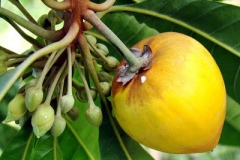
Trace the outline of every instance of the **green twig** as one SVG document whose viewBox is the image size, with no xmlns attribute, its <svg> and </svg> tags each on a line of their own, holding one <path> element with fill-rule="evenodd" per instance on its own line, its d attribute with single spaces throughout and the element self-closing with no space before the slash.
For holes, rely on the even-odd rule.
<svg viewBox="0 0 240 160">
<path fill-rule="evenodd" d="M 48 91 L 46 99 L 44 103 L 46 104 L 50 104 L 51 99 L 54 91 L 56 87 L 57 83 L 58 82 L 61 75 L 63 71 L 66 66 L 66 61 L 61 67 L 54 79 L 54 80 L 51 85 L 49 90 Z"/>
<path fill-rule="evenodd" d="M 31 32 L 36 35 L 43 38 L 44 39 L 51 41 L 55 41 L 60 40 L 63 36 L 64 34 L 62 29 L 57 31 L 49 31 L 44 29 L 33 23 L 28 21 L 14 13 L 9 11 L 8 10 L 1 7 L 0 8 L 0 15 L 2 15 L 14 21 L 18 24 Z M 2 18 L 4 18 L 3 16 Z"/>
<path fill-rule="evenodd" d="M 28 11 L 23 7 L 19 0 L 8 0 L 17 7 L 24 15 L 29 21 L 37 25 L 38 25 L 38 24 Z"/>
<path fill-rule="evenodd" d="M 79 26 L 77 23 L 73 23 L 65 37 L 61 40 L 57 42 L 51 44 L 37 51 L 33 54 L 31 55 L 22 63 L 15 69 L 11 72 L 9 72 L 9 76 L 7 73 L 6 75 L 8 79 L 8 81 L 1 87 L 0 96 L 0 102 L 4 96 L 14 83 L 27 68 L 29 66 L 36 60 L 39 58 L 52 52 L 63 48 L 70 44 L 73 41 L 77 34 L 79 30 Z M 4 76 L 3 74 L 2 76 Z"/>
<path fill-rule="evenodd" d="M 39 48 L 45 47 L 44 46 L 44 45 L 38 41 L 28 35 L 17 25 L 16 24 L 15 22 L 7 18 L 7 21 L 10 25 L 11 23 L 11 26 L 15 28 L 18 33 L 26 40 L 30 43 L 38 47 Z"/>
</svg>

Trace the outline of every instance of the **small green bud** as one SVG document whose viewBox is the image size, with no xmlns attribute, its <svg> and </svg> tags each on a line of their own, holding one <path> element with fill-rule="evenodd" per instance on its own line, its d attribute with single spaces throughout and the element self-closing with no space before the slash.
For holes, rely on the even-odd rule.
<svg viewBox="0 0 240 160">
<path fill-rule="evenodd" d="M 87 40 L 91 45 L 95 46 L 97 42 L 97 40 L 94 36 L 90 35 L 87 35 L 85 36 Z"/>
<path fill-rule="evenodd" d="M 116 58 L 112 56 L 105 57 L 109 60 L 108 61 L 107 63 L 105 63 L 107 62 L 103 63 L 104 68 L 108 71 L 110 71 L 114 70 L 118 67 L 119 63 L 119 62 Z"/>
<path fill-rule="evenodd" d="M 37 83 L 37 79 L 33 78 L 35 79 L 32 79 L 26 83 L 25 88 L 25 90 L 27 90 L 32 87 L 35 87 Z"/>
<path fill-rule="evenodd" d="M 1 61 L 0 59 L 0 75 L 5 74 L 3 73 L 7 72 L 7 65 L 6 61 Z"/>
<path fill-rule="evenodd" d="M 39 106 L 33 114 L 31 121 L 32 127 L 33 127 L 33 131 L 34 133 L 37 137 L 38 138 L 42 136 L 48 131 L 50 130 L 54 122 L 54 111 L 52 107 L 49 105 L 44 103 L 40 105 Z"/>
<path fill-rule="evenodd" d="M 86 117 L 89 123 L 93 125 L 94 126 L 99 127 L 101 125 L 103 117 L 102 112 L 100 108 L 96 106 L 90 106 L 86 111 Z"/>
<path fill-rule="evenodd" d="M 76 121 L 79 117 L 79 109 L 78 108 L 74 106 L 68 113 L 67 111 L 67 118 L 72 121 Z"/>
<path fill-rule="evenodd" d="M 107 47 L 103 44 L 102 43 L 98 43 L 95 45 L 99 52 L 105 56 L 109 53 L 109 51 Z"/>
<path fill-rule="evenodd" d="M 55 116 L 54 122 L 52 127 L 51 130 L 51 134 L 55 137 L 56 137 L 62 134 L 66 126 L 66 122 L 65 119 L 59 116 Z"/>
<path fill-rule="evenodd" d="M 15 121 L 22 117 L 27 111 L 27 109 L 25 105 L 25 99 L 23 95 L 24 94 L 17 94 L 10 102 L 8 105 L 8 111 L 6 119 L 2 122 L 5 123 L 9 123 L 7 122 Z"/>
<path fill-rule="evenodd" d="M 2 50 L 0 50 L 0 61 L 4 61 L 8 60 L 8 54 Z"/>
<path fill-rule="evenodd" d="M 32 112 L 40 105 L 43 99 L 43 93 L 42 89 L 34 87 L 32 87 L 26 90 L 25 101 L 26 106 L 29 111 Z"/>
<path fill-rule="evenodd" d="M 76 97 L 80 102 L 87 103 L 88 101 L 87 93 L 84 87 L 82 87 L 76 91 L 75 94 Z M 92 88 L 90 89 L 90 93 L 91 95 L 93 100 L 95 100 L 97 97 L 97 93 L 96 89 Z"/>
<path fill-rule="evenodd" d="M 107 97 L 110 96 L 111 92 L 111 85 L 107 82 L 100 82 L 100 83 L 102 90 L 103 94 Z"/>
<path fill-rule="evenodd" d="M 97 73 L 97 75 L 99 79 L 100 82 L 105 82 L 112 83 L 113 77 L 112 75 L 104 71 L 101 71 Z"/>
<path fill-rule="evenodd" d="M 69 94 L 62 96 L 60 100 L 60 105 L 63 112 L 64 113 L 66 113 L 71 110 L 74 105 L 74 97 L 71 95 L 67 95 Z"/>
</svg>

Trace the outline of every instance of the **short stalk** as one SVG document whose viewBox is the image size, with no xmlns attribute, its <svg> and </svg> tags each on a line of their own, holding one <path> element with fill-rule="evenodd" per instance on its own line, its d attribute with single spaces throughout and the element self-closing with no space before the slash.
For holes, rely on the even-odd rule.
<svg viewBox="0 0 240 160">
<path fill-rule="evenodd" d="M 44 79 L 48 72 L 59 57 L 63 52 L 65 49 L 65 48 L 62 49 L 58 51 L 59 52 L 55 51 L 53 52 L 48 59 L 47 63 L 46 63 L 39 79 L 37 83 L 36 87 L 38 87 L 42 86 Z"/>
<path fill-rule="evenodd" d="M 37 82 L 36 86 L 37 88 L 41 87 L 45 78 L 45 77 L 50 69 L 51 67 L 51 65 L 50 65 L 53 59 L 56 54 L 57 51 L 54 51 L 50 56 L 48 59 L 47 63 L 46 63 L 44 68 Z"/>
<path fill-rule="evenodd" d="M 95 106 L 95 104 L 92 98 L 90 91 L 90 89 L 86 80 L 80 68 L 80 66 L 75 60 L 75 63 L 74 63 L 77 68 L 77 69 L 79 73 L 83 83 L 87 94 L 88 102 L 90 107 L 93 106 Z"/>
<path fill-rule="evenodd" d="M 54 81 L 53 81 L 47 94 L 47 95 L 46 99 L 44 103 L 49 104 L 50 104 L 51 99 L 54 91 L 56 87 L 57 83 L 58 82 L 61 75 L 63 71 L 66 66 L 66 61 L 61 67 L 56 76 L 55 77 Z"/>
<path fill-rule="evenodd" d="M 89 10 L 88 9 L 85 15 L 84 14 L 84 19 L 88 21 L 90 23 L 108 40 L 123 57 L 127 62 L 129 66 L 130 72 L 135 72 L 141 68 L 142 67 L 142 63 L 136 58 L 134 54 L 131 53 L 131 52 L 116 35 L 101 21 L 93 11 Z"/>
<path fill-rule="evenodd" d="M 67 93 L 68 95 L 72 95 L 72 57 L 71 48 L 69 47 L 67 48 L 68 58 L 68 86 Z"/>
<path fill-rule="evenodd" d="M 56 115 L 58 116 L 61 116 L 61 112 L 60 99 L 62 97 L 63 93 L 64 84 L 64 80 L 62 80 L 62 83 L 61 81 L 59 89 L 58 102 Z"/>
</svg>

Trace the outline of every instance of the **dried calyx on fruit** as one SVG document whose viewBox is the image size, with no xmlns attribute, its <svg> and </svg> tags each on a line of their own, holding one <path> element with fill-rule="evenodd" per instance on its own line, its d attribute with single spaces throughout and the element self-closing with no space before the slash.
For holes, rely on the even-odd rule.
<svg viewBox="0 0 240 160">
<path fill-rule="evenodd" d="M 152 63 L 152 52 L 151 48 L 147 45 L 144 45 L 143 48 L 143 52 L 139 49 L 135 48 L 131 48 L 130 50 L 141 63 L 141 68 L 138 70 L 134 72 L 129 72 L 128 68 L 130 67 L 126 61 L 122 62 L 120 68 L 119 66 L 117 73 L 118 71 L 119 78 L 118 76 L 117 82 L 122 82 L 123 86 L 124 85 L 133 79 L 135 75 L 139 74 L 139 72 L 146 70 L 147 70 L 151 67 Z"/>
</svg>

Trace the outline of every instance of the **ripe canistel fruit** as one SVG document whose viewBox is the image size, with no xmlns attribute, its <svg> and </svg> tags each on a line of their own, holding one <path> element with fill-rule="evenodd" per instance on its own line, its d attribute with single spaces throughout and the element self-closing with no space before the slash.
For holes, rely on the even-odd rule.
<svg viewBox="0 0 240 160">
<path fill-rule="evenodd" d="M 216 63 L 209 52 L 198 42 L 190 37 L 179 33 L 167 32 L 143 40 L 132 47 L 143 51 L 143 46 L 148 45 L 152 51 L 152 66 L 147 70 L 141 70 L 135 75 L 131 81 L 124 85 L 116 81 L 120 75 L 115 75 L 112 86 L 112 102 L 114 114 L 117 120 L 124 131 L 137 141 L 148 147 L 161 151 L 171 153 L 193 153 L 211 151 L 218 143 L 221 133 L 226 111 L 226 94 L 224 82 L 220 71 Z M 127 62 L 122 61 L 119 68 Z"/>
</svg>

